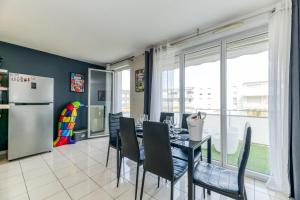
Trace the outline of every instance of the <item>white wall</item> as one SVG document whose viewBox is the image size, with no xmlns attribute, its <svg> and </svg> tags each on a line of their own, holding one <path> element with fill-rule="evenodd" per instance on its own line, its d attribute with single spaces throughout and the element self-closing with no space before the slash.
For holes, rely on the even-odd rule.
<svg viewBox="0 0 300 200">
<path fill-rule="evenodd" d="M 130 92 L 130 116 L 136 119 L 144 112 L 144 92 L 135 92 L 135 71 L 139 69 L 144 69 L 145 67 L 145 61 L 144 54 L 138 56 L 136 56 L 132 62 L 131 65 L 131 73 Z"/>
</svg>

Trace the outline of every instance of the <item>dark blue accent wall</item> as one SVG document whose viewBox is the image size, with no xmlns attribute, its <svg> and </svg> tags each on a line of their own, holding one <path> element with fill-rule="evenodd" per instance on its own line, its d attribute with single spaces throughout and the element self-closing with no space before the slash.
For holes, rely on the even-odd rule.
<svg viewBox="0 0 300 200">
<path fill-rule="evenodd" d="M 58 116 L 59 116 L 62 109 L 71 101 L 78 100 L 86 104 L 88 103 L 88 68 L 95 68 L 104 69 L 104 67 L 66 58 L 43 52 L 10 44 L 6 43 L 0 41 L 0 55 L 3 59 L 1 68 L 7 69 L 10 72 L 34 75 L 49 77 L 54 78 L 54 126 L 54 137 L 56 137 Z M 85 93 L 78 93 L 70 92 L 70 72 L 75 72 L 83 74 L 85 77 Z M 3 115 L 0 119 L 0 150 L 4 150 L 7 149 L 7 125 L 6 127 L 7 120 L 6 113 L 2 111 Z M 76 129 L 87 128 L 87 109 L 83 108 L 79 113 L 77 120 Z"/>
</svg>

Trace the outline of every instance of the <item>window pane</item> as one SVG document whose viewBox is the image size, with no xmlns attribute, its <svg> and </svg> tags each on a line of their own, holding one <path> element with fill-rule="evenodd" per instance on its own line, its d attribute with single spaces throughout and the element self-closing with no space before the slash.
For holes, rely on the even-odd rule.
<svg viewBox="0 0 300 200">
<path fill-rule="evenodd" d="M 252 128 L 252 139 L 251 150 L 248 162 L 247 169 L 262 173 L 269 174 L 269 147 L 268 124 L 268 40 L 266 35 L 261 35 L 233 42 L 227 44 L 227 162 L 231 165 L 237 166 L 238 155 L 243 137 L 245 123 L 249 122 Z"/>
<path fill-rule="evenodd" d="M 122 73 L 122 86 L 121 97 L 122 101 L 121 106 L 121 111 L 122 111 L 124 116 L 129 117 L 130 117 L 130 70 L 128 69 L 129 70 L 124 70 L 120 73 Z"/>
<path fill-rule="evenodd" d="M 185 57 L 185 113 L 195 113 L 199 111 L 207 113 L 207 117 L 204 124 L 204 134 L 208 134 L 212 135 L 213 141 L 213 159 L 220 161 L 220 155 L 221 150 L 220 143 L 221 145 L 220 129 L 220 46 L 218 46 L 196 52 L 188 54 Z"/>
<path fill-rule="evenodd" d="M 174 63 L 174 67 L 165 69 L 162 73 L 162 112 L 173 112 L 174 114 L 175 121 L 178 125 L 179 124 L 180 108 L 180 99 L 179 78 L 179 69 L 178 62 Z"/>
</svg>

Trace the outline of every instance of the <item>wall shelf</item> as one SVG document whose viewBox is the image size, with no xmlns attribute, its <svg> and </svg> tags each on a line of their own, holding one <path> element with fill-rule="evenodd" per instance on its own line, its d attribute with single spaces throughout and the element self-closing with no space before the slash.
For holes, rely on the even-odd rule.
<svg viewBox="0 0 300 200">
<path fill-rule="evenodd" d="M 0 104 L 0 109 L 9 109 L 10 108 L 9 104 Z"/>
<path fill-rule="evenodd" d="M 8 91 L 8 89 L 9 88 L 5 87 L 0 86 L 0 91 Z"/>
<path fill-rule="evenodd" d="M 8 70 L 2 69 L 0 69 L 0 74 L 7 74 L 8 72 Z"/>
</svg>

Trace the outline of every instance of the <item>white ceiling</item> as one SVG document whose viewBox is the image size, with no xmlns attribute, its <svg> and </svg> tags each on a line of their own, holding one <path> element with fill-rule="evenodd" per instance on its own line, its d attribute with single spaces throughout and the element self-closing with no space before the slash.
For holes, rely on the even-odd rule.
<svg viewBox="0 0 300 200">
<path fill-rule="evenodd" d="M 11 43 L 59 55 L 96 64 L 109 63 L 121 58 L 134 54 L 149 46 L 172 38 L 176 38 L 194 30 L 195 28 L 218 24 L 223 22 L 273 4 L 276 0 L 0 0 L 0 41 Z"/>
</svg>

